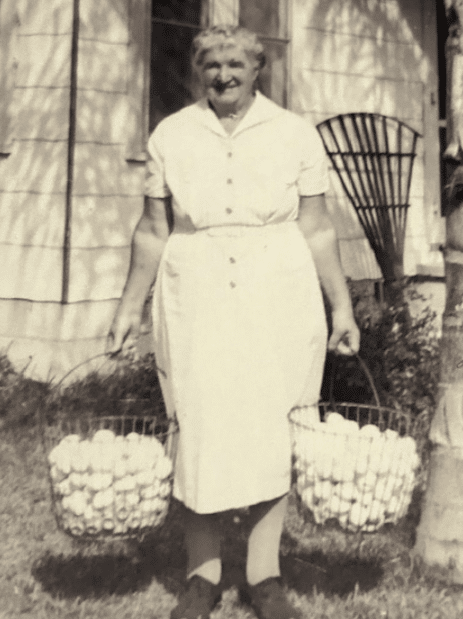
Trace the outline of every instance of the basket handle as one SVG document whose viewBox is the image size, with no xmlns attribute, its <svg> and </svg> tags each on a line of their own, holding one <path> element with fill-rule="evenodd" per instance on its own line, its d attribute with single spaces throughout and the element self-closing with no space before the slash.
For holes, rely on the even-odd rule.
<svg viewBox="0 0 463 619">
<path fill-rule="evenodd" d="M 376 406 L 379 408 L 380 406 L 380 401 L 378 393 L 376 388 L 374 382 L 372 375 L 366 363 L 360 356 L 358 353 L 354 353 L 353 355 L 357 360 L 368 381 L 374 397 Z M 336 404 L 333 397 L 334 385 L 335 370 L 336 362 L 336 355 L 332 364 L 331 371 L 329 392 L 329 396 L 330 406 L 336 411 Z"/>
<path fill-rule="evenodd" d="M 55 386 L 58 389 L 71 374 L 87 364 L 92 362 L 100 358 L 114 359 L 115 361 L 117 356 L 113 353 L 103 352 L 104 353 L 99 353 L 91 357 L 86 359 L 75 366 L 62 376 Z M 119 361 L 124 359 L 127 360 L 127 356 L 123 357 L 119 357 Z"/>
</svg>

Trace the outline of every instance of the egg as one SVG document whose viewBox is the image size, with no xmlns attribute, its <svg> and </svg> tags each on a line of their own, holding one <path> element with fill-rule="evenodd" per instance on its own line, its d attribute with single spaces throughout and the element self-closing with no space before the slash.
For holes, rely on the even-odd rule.
<svg viewBox="0 0 463 619">
<path fill-rule="evenodd" d="M 335 425 L 342 424 L 346 421 L 344 417 L 340 414 L 336 412 L 332 411 L 328 411 L 325 415 L 325 421 L 326 423 L 331 425 L 331 424 Z"/>
<path fill-rule="evenodd" d="M 106 489 L 110 487 L 113 482 L 113 476 L 109 473 L 94 473 L 88 476 L 88 486 L 90 490 L 94 492 L 98 492 Z"/>
<path fill-rule="evenodd" d="M 338 497 L 342 501 L 352 502 L 357 499 L 358 493 L 356 486 L 353 482 L 347 482 L 341 483 L 336 485 L 334 489 L 334 495 Z"/>
<path fill-rule="evenodd" d="M 369 513 L 369 509 L 363 506 L 361 503 L 358 502 L 353 504 L 350 511 L 348 516 L 349 520 L 349 524 L 355 529 L 363 527 L 367 521 Z"/>
<path fill-rule="evenodd" d="M 92 440 L 95 443 L 110 443 L 114 442 L 115 438 L 115 434 L 112 430 L 108 429 L 101 429 L 96 432 L 95 433 Z"/>
<path fill-rule="evenodd" d="M 159 492 L 160 486 L 159 482 L 156 482 L 158 483 L 148 486 L 144 487 L 140 489 L 140 496 L 144 499 L 151 499 L 157 496 Z"/>
<path fill-rule="evenodd" d="M 145 486 L 149 486 L 153 484 L 157 478 L 155 470 L 149 469 L 151 470 L 142 470 L 141 472 L 137 473 L 135 477 L 137 485 L 141 487 Z"/>
<path fill-rule="evenodd" d="M 127 492 L 134 491 L 137 486 L 136 480 L 134 476 L 129 474 L 124 477 L 115 481 L 113 487 L 115 492 Z"/>
<path fill-rule="evenodd" d="M 371 424 L 367 424 L 360 428 L 360 432 L 362 436 L 367 436 L 374 439 L 380 436 L 380 431 L 378 427 L 378 426 Z"/>
<path fill-rule="evenodd" d="M 83 515 L 87 506 L 87 497 L 85 493 L 81 491 L 76 490 L 70 495 L 68 503 L 68 508 L 74 515 L 79 516 Z"/>
<path fill-rule="evenodd" d="M 111 505 L 114 501 L 114 489 L 112 487 L 102 490 L 96 493 L 93 498 L 93 505 L 95 509 L 103 509 Z"/>
<path fill-rule="evenodd" d="M 161 457 L 156 465 L 156 474 L 160 480 L 168 478 L 172 474 L 173 470 L 172 462 L 169 457 L 165 456 Z"/>
</svg>

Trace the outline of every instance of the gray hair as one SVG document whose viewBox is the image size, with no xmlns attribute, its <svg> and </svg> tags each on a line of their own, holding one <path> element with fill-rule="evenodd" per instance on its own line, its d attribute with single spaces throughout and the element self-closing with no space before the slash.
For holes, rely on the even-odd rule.
<svg viewBox="0 0 463 619">
<path fill-rule="evenodd" d="M 205 55 L 212 49 L 218 47 L 228 47 L 235 46 L 242 49 L 247 53 L 253 55 L 257 62 L 259 71 L 264 67 L 266 60 L 263 46 L 255 33 L 241 26 L 219 25 L 210 28 L 204 29 L 195 36 L 192 46 L 192 59 L 193 67 L 198 68 L 203 64 Z"/>
</svg>

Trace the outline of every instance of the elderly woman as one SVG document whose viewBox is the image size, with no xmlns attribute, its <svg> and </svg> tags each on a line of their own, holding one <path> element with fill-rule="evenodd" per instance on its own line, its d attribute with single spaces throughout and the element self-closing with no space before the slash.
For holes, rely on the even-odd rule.
<svg viewBox="0 0 463 619">
<path fill-rule="evenodd" d="M 205 98 L 162 121 L 150 137 L 146 208 L 134 233 L 128 280 L 108 338 L 108 350 L 115 352 L 133 347 L 139 334 L 142 308 L 154 279 L 153 318 L 156 363 L 168 413 L 178 417 L 180 434 L 173 495 L 185 505 L 185 536 L 188 559 L 186 590 L 171 615 L 172 619 L 206 619 L 219 598 L 221 574 L 219 512 L 248 506 L 252 525 L 248 543 L 246 599 L 261 619 L 290 619 L 300 616 L 286 599 L 280 581 L 279 548 L 290 483 L 291 452 L 288 413 L 295 407 L 306 407 L 308 418 L 318 416 L 318 401 L 328 337 L 320 282 L 331 305 L 332 329 L 327 348 L 347 355 L 359 348 L 359 336 L 339 259 L 335 234 L 325 207 L 324 195 L 329 183 L 324 151 L 316 131 L 307 121 L 280 107 L 256 91 L 255 83 L 264 62 L 263 48 L 254 34 L 239 27 L 216 27 L 201 32 L 194 40 L 193 61 Z M 174 228 L 169 236 L 165 212 L 171 200 L 174 217 Z"/>
</svg>

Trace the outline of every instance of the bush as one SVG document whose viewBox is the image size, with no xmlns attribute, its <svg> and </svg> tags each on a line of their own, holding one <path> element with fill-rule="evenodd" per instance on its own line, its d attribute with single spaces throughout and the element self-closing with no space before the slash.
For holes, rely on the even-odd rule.
<svg viewBox="0 0 463 619">
<path fill-rule="evenodd" d="M 361 331 L 361 343 L 360 354 L 365 361 L 370 371 L 382 405 L 399 408 L 414 419 L 420 416 L 430 418 L 435 409 L 439 374 L 439 340 L 435 325 L 436 314 L 427 306 L 418 316 L 411 315 L 408 300 L 424 299 L 411 284 L 405 286 L 403 300 L 392 306 L 383 307 L 378 314 L 360 303 L 353 289 L 352 296 L 357 322 Z M 334 371 L 334 385 L 333 392 L 335 400 L 363 403 L 371 403 L 373 395 L 368 381 L 355 358 L 337 358 L 333 371 L 333 360 L 330 355 L 326 367 L 322 395 L 323 399 L 329 399 L 331 377 Z"/>
</svg>

